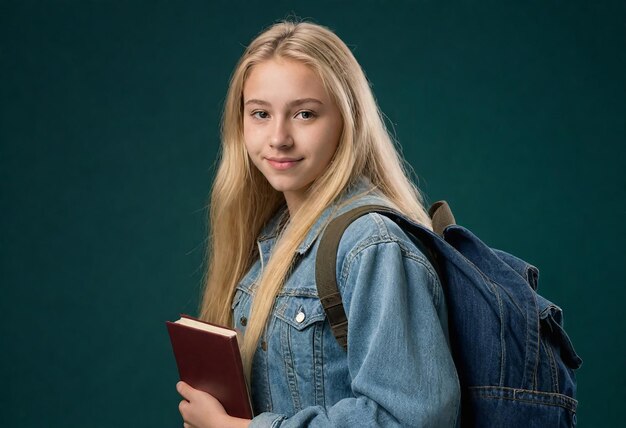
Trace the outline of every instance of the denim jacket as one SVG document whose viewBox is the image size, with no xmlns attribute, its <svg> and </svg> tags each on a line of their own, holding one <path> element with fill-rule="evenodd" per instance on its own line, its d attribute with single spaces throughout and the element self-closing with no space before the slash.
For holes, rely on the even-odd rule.
<svg viewBox="0 0 626 428">
<path fill-rule="evenodd" d="M 455 425 L 460 402 L 459 382 L 448 344 L 447 313 L 441 285 L 433 268 L 426 257 L 394 222 L 378 214 L 368 214 L 358 219 L 347 228 L 340 242 L 337 258 L 337 279 L 349 323 L 347 352 L 336 342 L 317 294 L 314 271 L 318 237 L 329 219 L 356 206 L 373 203 L 385 204 L 385 199 L 374 193 L 365 193 L 371 185 L 364 179 L 345 192 L 341 200 L 323 213 L 299 247 L 295 266 L 278 296 L 253 360 L 251 390 L 255 418 L 249 427 L 324 427 L 331 426 L 354 427 L 451 427 Z M 238 285 L 232 304 L 234 327 L 244 334 L 258 279 L 273 250 L 279 214 L 267 224 L 258 240 L 259 257 Z"/>
</svg>

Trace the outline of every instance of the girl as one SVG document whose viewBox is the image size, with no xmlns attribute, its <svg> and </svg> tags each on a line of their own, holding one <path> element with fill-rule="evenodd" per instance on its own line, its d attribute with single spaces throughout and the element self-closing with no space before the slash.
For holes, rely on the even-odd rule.
<svg viewBox="0 0 626 428">
<path fill-rule="evenodd" d="M 434 270 L 424 254 L 394 222 L 378 214 L 368 214 L 351 223 L 342 237 L 337 256 L 337 280 L 349 322 L 347 352 L 336 342 L 316 292 L 314 268 L 319 236 L 330 219 L 358 205 L 384 204 L 429 227 L 430 222 L 418 192 L 407 177 L 362 70 L 346 45 L 327 28 L 309 23 L 280 22 L 259 35 L 245 51 L 232 76 L 223 114 L 221 159 L 211 195 L 209 268 L 199 317 L 213 323 L 233 326 L 243 335 L 242 354 L 256 416 L 252 421 L 231 418 L 215 398 L 180 381 L 176 388 L 184 398 L 178 406 L 187 427 L 408 426 L 454 427 L 459 404 L 458 380 L 447 343 L 446 309 L 441 286 Z"/>
</svg>

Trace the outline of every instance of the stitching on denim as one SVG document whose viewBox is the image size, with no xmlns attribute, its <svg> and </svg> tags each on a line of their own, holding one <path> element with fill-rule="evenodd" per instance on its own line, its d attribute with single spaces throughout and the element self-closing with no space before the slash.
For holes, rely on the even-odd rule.
<svg viewBox="0 0 626 428">
<path fill-rule="evenodd" d="M 558 392 L 560 391 L 558 379 L 558 370 L 552 347 L 547 344 L 546 341 L 548 339 L 544 338 L 541 342 L 545 350 L 549 364 L 552 381 L 552 385 L 553 391 Z"/>
<path fill-rule="evenodd" d="M 368 238 L 361 241 L 346 255 L 343 265 L 350 264 L 351 262 L 350 258 L 356 257 L 360 251 L 364 250 L 367 247 L 379 243 L 385 243 L 394 242 L 398 244 L 405 253 L 413 255 L 414 259 L 422 263 L 432 277 L 439 282 L 436 274 L 429 261 L 423 254 L 414 252 L 410 247 L 414 245 L 412 242 L 407 242 L 399 237 L 391 235 L 381 215 L 376 213 L 370 213 L 360 218 L 368 218 L 373 219 L 378 227 L 379 234 L 370 235 Z M 344 279 L 344 273 L 345 269 L 342 269 L 342 279 Z"/>
<path fill-rule="evenodd" d="M 476 268 L 478 273 L 486 279 L 486 284 L 489 285 L 498 303 L 499 313 L 499 317 L 501 321 L 501 331 L 500 340 L 502 344 L 503 353 L 500 382 L 499 385 L 504 385 L 503 371 L 505 366 L 506 360 L 504 352 L 506 351 L 505 345 L 504 324 L 501 320 L 504 320 L 503 302 L 500 293 L 506 294 L 512 303 L 516 306 L 526 322 L 524 333 L 525 345 L 524 372 L 522 385 L 526 386 L 526 379 L 530 377 L 531 388 L 534 383 L 533 378 L 538 368 L 539 360 L 540 337 L 538 316 L 536 310 L 534 311 L 526 305 L 526 310 L 522 309 L 517 302 L 516 295 L 513 295 L 506 287 L 486 276 L 483 273 L 477 266 L 472 264 Z M 533 367 L 528 370 L 528 361 L 530 357 L 530 336 L 531 327 L 529 326 L 535 320 L 537 321 L 532 326 L 537 333 L 534 349 L 538 350 L 533 362 Z M 531 291 L 531 296 L 535 301 L 534 310 L 537 306 L 536 301 L 536 294 L 527 282 L 523 282 Z"/>
<path fill-rule="evenodd" d="M 473 387 L 469 387 L 468 390 L 480 397 L 486 398 L 503 399 L 515 401 L 527 402 L 531 404 L 540 404 L 566 408 L 575 413 L 578 402 L 577 400 L 564 394 L 530 390 L 517 388 L 488 386 L 477 386 Z M 515 396 L 520 393 L 531 396 L 532 397 L 522 398 Z M 513 396 L 507 396 L 495 393 L 498 391 L 509 394 L 513 394 Z M 535 400 L 530 398 L 535 396 Z"/>
<path fill-rule="evenodd" d="M 505 379 L 505 373 L 507 350 L 507 344 L 505 338 L 505 327 L 504 316 L 503 303 L 500 294 L 496 288 L 494 295 L 498 304 L 498 314 L 500 321 L 500 352 L 501 350 L 500 361 L 501 362 L 500 369 L 499 384 L 500 386 L 504 385 Z"/>
<path fill-rule="evenodd" d="M 439 309 L 443 289 L 438 275 L 435 271 L 428 258 L 420 252 L 418 253 L 412 250 L 412 248 L 415 244 L 409 240 L 407 241 L 400 237 L 391 234 L 385 219 L 398 227 L 397 223 L 385 216 L 377 213 L 372 213 L 373 217 L 385 231 L 387 237 L 395 242 L 399 245 L 403 256 L 420 264 L 427 270 L 431 280 L 428 285 L 430 293 L 432 296 L 434 305 Z"/>
<path fill-rule="evenodd" d="M 482 391 L 493 391 L 495 390 L 510 393 L 522 393 L 531 395 L 544 396 L 548 396 L 557 399 L 561 400 L 570 401 L 574 404 L 578 404 L 577 400 L 564 394 L 556 392 L 551 392 L 531 390 L 526 389 L 522 388 L 504 387 L 500 387 L 496 386 L 487 385 L 485 386 L 471 386 L 467 389 L 480 394 L 485 393 Z"/>
<path fill-rule="evenodd" d="M 499 293 L 495 292 L 498 290 L 503 290 L 508 295 L 512 297 L 507 288 L 503 286 L 498 282 L 487 276 L 470 260 L 461 254 L 459 253 L 462 258 L 470 265 L 472 266 L 477 274 L 483 277 L 485 284 L 491 288 L 498 301 L 499 308 L 500 320 L 503 320 L 502 302 Z M 527 311 L 522 311 L 515 299 L 511 298 L 511 300 L 520 311 L 526 318 L 528 324 L 529 315 Z M 503 364 L 501 368 L 501 380 L 500 385 L 503 385 L 503 373 L 505 358 L 501 360 Z M 501 340 L 503 353 L 503 357 L 506 350 L 505 345 L 504 338 L 501 333 Z M 528 339 L 529 331 L 527 327 L 525 332 L 526 344 L 528 348 Z M 531 293 L 536 297 L 536 294 L 528 282 L 524 281 L 525 284 L 531 289 Z M 539 345 L 538 319 L 537 321 L 537 350 Z M 535 371 L 537 364 L 538 358 L 535 363 Z M 530 314 L 531 317 L 533 314 Z"/>
<path fill-rule="evenodd" d="M 377 213 L 370 213 L 372 218 L 376 224 L 378 228 L 380 235 L 383 239 L 390 239 L 393 237 L 392 236 L 389 232 L 388 228 L 381 217 L 381 215 Z"/>
<path fill-rule="evenodd" d="M 279 299 L 275 299 L 274 303 L 274 307 L 272 313 L 278 318 L 286 318 L 286 317 L 285 313 L 288 307 L 288 301 L 284 301 L 279 305 L 280 300 Z"/>
<path fill-rule="evenodd" d="M 253 279 L 252 276 L 253 271 L 255 268 L 255 264 L 259 263 L 258 259 L 249 269 L 246 273 L 237 284 L 236 288 L 243 289 L 252 290 L 255 286 L 259 279 L 260 279 L 261 273 L 260 269 Z"/>
<path fill-rule="evenodd" d="M 315 324 L 320 322 L 325 321 L 326 318 L 324 314 L 313 316 L 307 316 L 307 322 L 302 322 L 301 324 L 297 324 L 287 316 L 283 314 L 284 315 L 276 315 L 275 318 L 280 320 L 284 323 L 291 326 L 293 328 L 298 331 L 301 331 Z"/>
<path fill-rule="evenodd" d="M 360 218 L 368 218 L 373 219 L 378 227 L 379 233 L 371 235 L 366 239 L 359 242 L 345 257 L 343 264 L 344 267 L 352 262 L 349 258 L 355 258 L 359 252 L 363 250 L 367 247 L 379 243 L 387 243 L 394 242 L 398 244 L 403 251 L 404 255 L 409 254 L 413 256 L 413 259 L 421 263 L 427 270 L 432 278 L 440 285 L 438 277 L 434 269 L 426 257 L 421 253 L 414 252 L 411 248 L 414 244 L 391 234 L 390 233 L 384 221 L 385 217 L 377 213 L 369 213 Z M 345 280 L 346 272 L 345 267 L 341 272 L 341 280 Z"/>
<path fill-rule="evenodd" d="M 345 257 L 343 262 L 340 279 L 345 280 L 354 261 L 368 248 L 380 244 L 397 244 L 404 255 L 408 253 L 397 239 L 389 238 L 384 238 L 379 235 L 373 235 L 362 241 L 354 247 L 352 249 Z M 428 267 L 424 260 L 417 255 L 413 258 L 415 259 L 423 264 L 426 269 Z"/>
<path fill-rule="evenodd" d="M 277 417 L 272 423 L 270 428 L 277 428 L 287 419 L 286 417 L 281 415 L 282 416 Z"/>
<path fill-rule="evenodd" d="M 271 316 L 281 320 L 295 328 L 297 330 L 302 330 L 311 325 L 317 322 L 325 320 L 326 316 L 321 303 L 316 293 L 315 295 L 300 296 L 296 295 L 278 295 L 283 299 L 277 299 L 276 302 L 284 300 L 271 314 Z M 289 309 L 293 308 L 293 304 L 291 298 L 298 298 L 311 299 L 310 301 L 313 305 L 312 310 L 306 314 L 306 320 L 300 323 L 294 321 L 293 317 L 293 313 L 287 313 Z M 295 304 L 302 304 L 302 302 L 295 301 Z"/>
<path fill-rule="evenodd" d="M 415 245 L 411 240 L 407 241 L 390 233 L 387 223 L 385 223 L 385 219 L 395 225 L 401 227 L 387 217 L 377 213 L 370 213 L 374 219 L 378 223 L 380 228 L 385 234 L 380 236 L 391 239 L 400 246 L 404 254 L 423 265 L 440 288 L 441 286 L 438 276 L 427 257 L 424 254 L 413 251 L 411 247 Z M 438 293 L 441 290 L 437 290 Z M 406 235 L 407 233 L 403 231 Z"/>
<path fill-rule="evenodd" d="M 534 362 L 534 366 L 532 372 L 534 377 L 533 384 L 536 388 L 536 374 L 539 368 L 540 360 L 541 333 L 541 328 L 538 315 L 538 306 L 537 302 L 536 295 L 529 282 L 525 282 L 526 286 L 530 289 L 532 298 L 533 306 L 532 308 L 533 310 L 531 314 L 529 314 L 530 319 L 534 321 L 533 330 L 536 334 L 536 357 Z"/>
<path fill-rule="evenodd" d="M 541 350 L 541 344 L 542 346 L 541 337 L 541 333 L 539 330 L 539 345 L 536 362 L 532 375 L 530 388 L 533 390 L 539 390 L 538 381 L 540 375 L 539 371 L 541 364 L 542 357 Z"/>
<path fill-rule="evenodd" d="M 317 298 L 318 296 L 317 290 L 306 288 L 301 289 L 282 289 L 276 297 L 300 297 Z"/>
<path fill-rule="evenodd" d="M 528 387 L 527 380 L 528 372 L 527 368 L 528 364 L 528 360 L 530 357 L 530 336 L 530 330 L 527 325 L 530 323 L 530 319 L 529 319 L 532 315 L 528 309 L 523 312 L 524 320 L 526 323 L 524 331 L 525 333 L 524 354 L 524 358 L 523 365 L 524 363 L 522 382 L 522 387 Z"/>
<path fill-rule="evenodd" d="M 538 401 L 525 398 L 512 397 L 508 397 L 496 395 L 485 394 L 481 394 L 481 397 L 486 398 L 508 400 L 508 401 L 521 402 L 536 405 L 546 405 L 555 407 L 559 407 L 567 409 L 573 412 L 577 411 L 569 405 L 569 404 L 565 402 L 561 403 Z"/>
<path fill-rule="evenodd" d="M 315 324 L 313 327 L 313 370 L 315 382 L 315 404 L 320 406 L 325 407 L 325 399 L 324 376 L 323 368 L 324 364 L 323 339 L 324 329 L 327 323 Z"/>
<path fill-rule="evenodd" d="M 294 321 L 283 311 L 281 314 L 276 313 L 273 317 L 280 320 L 298 331 L 304 330 L 306 328 L 312 325 L 321 321 L 324 321 L 326 317 L 324 313 L 321 313 L 317 315 L 308 315 L 306 321 L 307 322 L 297 323 Z"/>
<path fill-rule="evenodd" d="M 294 412 L 297 412 L 301 410 L 301 405 L 298 390 L 297 377 L 295 371 L 295 366 L 292 349 L 291 348 L 291 334 L 290 330 L 291 326 L 288 324 L 284 324 L 281 329 L 281 341 L 283 349 L 285 370 L 287 377 L 287 383 L 294 408 Z"/>
<path fill-rule="evenodd" d="M 340 290 L 344 289 L 354 262 L 359 258 L 366 249 L 381 244 L 397 244 L 401 251 L 401 254 L 404 258 L 412 260 L 418 263 L 425 268 L 432 283 L 434 283 L 440 290 L 441 286 L 429 263 L 423 256 L 407 251 L 402 242 L 396 239 L 391 239 L 385 240 L 378 236 L 372 236 L 358 245 L 345 257 L 339 280 Z"/>
<path fill-rule="evenodd" d="M 441 300 L 441 297 L 443 293 L 441 284 L 437 275 L 433 274 L 429 270 L 429 277 L 431 281 L 429 281 L 429 289 L 433 298 L 433 302 L 436 307 L 439 308 Z M 414 261 L 426 268 L 428 271 L 430 268 L 430 264 L 426 264 L 422 256 L 418 256 L 411 252 L 403 252 L 403 256 L 406 258 Z"/>
<path fill-rule="evenodd" d="M 253 366 L 261 367 L 259 377 L 263 381 L 257 381 L 255 384 L 255 388 L 262 387 L 263 389 L 262 393 L 259 397 L 263 397 L 263 402 L 254 402 L 254 405 L 262 408 L 267 412 L 273 411 L 271 386 L 269 382 L 269 362 L 267 356 L 267 352 L 260 352 L 259 350 L 263 341 L 267 341 L 267 330 L 273 327 L 274 323 L 270 322 L 264 333 L 261 337 L 257 345 L 257 350 L 254 355 L 253 360 Z M 249 306 L 247 305 L 249 311 Z"/>
<path fill-rule="evenodd" d="M 237 326 L 237 322 L 243 317 L 249 317 L 249 312 L 244 312 L 244 308 L 248 308 L 249 311 L 249 305 L 245 304 L 245 300 L 249 298 L 249 294 L 242 290 L 237 289 L 233 301 L 231 305 L 231 314 L 232 318 L 231 323 L 231 327 L 239 330 L 242 336 L 245 335 L 246 330 L 246 326 L 242 325 Z"/>
</svg>

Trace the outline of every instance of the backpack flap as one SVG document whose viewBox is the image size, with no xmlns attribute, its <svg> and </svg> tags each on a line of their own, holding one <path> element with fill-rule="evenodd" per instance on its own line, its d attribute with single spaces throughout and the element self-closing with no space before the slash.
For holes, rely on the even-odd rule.
<svg viewBox="0 0 626 428">
<path fill-rule="evenodd" d="M 582 364 L 582 360 L 576 352 L 570 339 L 563 327 L 563 316 L 561 308 L 547 299 L 540 295 L 537 295 L 538 310 L 543 334 L 551 338 L 552 345 L 559 349 L 561 357 L 571 369 L 578 369 Z"/>
</svg>

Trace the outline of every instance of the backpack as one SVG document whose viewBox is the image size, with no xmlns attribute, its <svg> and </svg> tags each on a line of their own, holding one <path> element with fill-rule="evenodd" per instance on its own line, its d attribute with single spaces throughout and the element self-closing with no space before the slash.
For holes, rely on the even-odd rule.
<svg viewBox="0 0 626 428">
<path fill-rule="evenodd" d="M 562 309 L 536 292 L 538 276 L 537 268 L 506 252 L 490 248 L 467 229 L 456 224 L 446 201 L 439 201 L 429 209 L 434 233 L 386 206 L 368 205 L 355 208 L 331 220 L 322 235 L 316 258 L 316 282 L 319 296 L 336 339 L 341 346 L 347 349 L 347 320 L 336 281 L 336 261 L 338 245 L 344 231 L 350 223 L 366 213 L 375 212 L 390 218 L 412 237 L 414 242 L 430 260 L 441 281 L 448 309 L 450 346 L 461 385 L 461 408 L 460 421 L 462 427 L 572 427 L 576 425 L 576 382 L 574 372 L 582 363 L 563 327 Z"/>
</svg>

